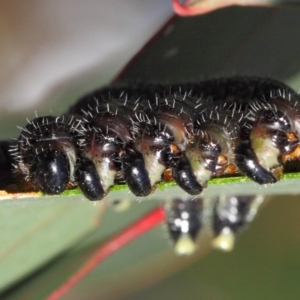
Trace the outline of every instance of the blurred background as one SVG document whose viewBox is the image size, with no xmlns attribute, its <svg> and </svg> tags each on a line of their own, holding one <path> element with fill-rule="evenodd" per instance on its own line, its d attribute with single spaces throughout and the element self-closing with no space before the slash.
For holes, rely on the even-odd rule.
<svg viewBox="0 0 300 300">
<path fill-rule="evenodd" d="M 26 117 L 33 119 L 36 111 L 38 115 L 59 114 L 63 112 L 83 94 L 112 81 L 128 62 L 165 23 L 172 18 L 159 35 L 135 58 L 122 75 L 123 81 L 163 82 L 167 83 L 189 81 L 232 75 L 247 75 L 268 76 L 282 80 L 296 89 L 300 88 L 300 7 L 296 5 L 285 5 L 270 8 L 230 7 L 192 18 L 174 18 L 170 1 L 75 1 L 15 1 L 0 1 L 0 136 L 2 140 L 17 136 L 19 131 L 15 125 L 25 125 Z M 291 197 L 286 190 L 287 197 L 276 197 L 262 210 L 250 229 L 240 236 L 235 250 L 231 253 L 210 252 L 207 240 L 200 241 L 198 253 L 188 258 L 177 257 L 173 252 L 165 228 L 158 228 L 121 250 L 86 277 L 65 299 L 281 299 L 300 299 L 298 280 L 300 274 L 299 203 L 298 196 Z M 131 204 L 133 208 L 121 214 L 100 204 L 94 205 L 79 197 L 50 197 L 42 199 L 1 200 L 0 226 L 0 297 L 12 299 L 42 299 L 77 268 L 86 259 L 99 243 L 119 230 L 158 204 L 145 201 Z"/>
<path fill-rule="evenodd" d="M 55 113 L 62 113 L 80 96 L 101 85 L 109 83 L 131 58 L 138 51 L 172 14 L 172 9 L 170 1 L 130 1 L 126 3 L 117 0 L 91 1 L 87 3 L 80 1 L 37 1 L 33 0 L 25 1 L 12 0 L 14 1 L 1 1 L 0 19 L 0 37 L 1 41 L 0 56 L 0 84 L 1 138 L 11 138 L 11 132 L 6 132 L 6 126 L 12 117 L 20 120 L 21 125 L 27 123 L 23 116 L 32 117 L 35 110 L 40 114 L 49 114 L 51 109 Z"/>
</svg>

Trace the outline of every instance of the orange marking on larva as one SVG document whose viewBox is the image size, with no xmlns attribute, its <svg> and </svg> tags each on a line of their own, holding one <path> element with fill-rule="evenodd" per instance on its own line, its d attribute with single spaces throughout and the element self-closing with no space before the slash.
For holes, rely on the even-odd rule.
<svg viewBox="0 0 300 300">
<path fill-rule="evenodd" d="M 282 159 L 283 163 L 287 163 L 285 162 L 292 160 L 300 159 L 300 146 L 297 146 L 295 150 L 292 152 L 288 154 L 282 156 L 284 157 Z"/>
<path fill-rule="evenodd" d="M 221 154 L 220 156 L 219 154 L 218 161 L 218 165 L 224 165 L 228 163 L 228 160 L 226 156 Z"/>
<path fill-rule="evenodd" d="M 173 180 L 172 171 L 172 170 L 173 169 L 169 168 L 164 171 L 164 175 L 163 178 L 164 176 L 164 181 L 168 182 L 172 180 Z"/>
<path fill-rule="evenodd" d="M 228 164 L 224 172 L 224 174 L 229 175 L 234 175 L 238 173 L 238 171 L 235 165 L 233 164 Z"/>
<path fill-rule="evenodd" d="M 175 144 L 171 144 L 170 147 L 171 153 L 176 154 L 174 153 L 179 153 L 180 152 L 179 147 Z"/>
<path fill-rule="evenodd" d="M 291 132 L 288 132 L 286 135 L 289 142 L 296 142 L 298 140 L 295 134 Z"/>
</svg>

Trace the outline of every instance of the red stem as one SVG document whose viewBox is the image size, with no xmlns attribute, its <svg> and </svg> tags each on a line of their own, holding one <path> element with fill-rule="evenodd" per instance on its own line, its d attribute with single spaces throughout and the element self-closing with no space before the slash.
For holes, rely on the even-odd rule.
<svg viewBox="0 0 300 300">
<path fill-rule="evenodd" d="M 47 296 L 46 300 L 58 300 L 64 295 L 71 289 L 87 275 L 103 261 L 108 257 L 129 243 L 145 233 L 158 225 L 165 220 L 165 216 L 164 211 L 162 207 L 158 207 L 145 215 L 130 225 L 122 231 L 108 240 L 108 241 L 100 246 L 85 264 L 76 271 L 69 279 Z"/>
</svg>

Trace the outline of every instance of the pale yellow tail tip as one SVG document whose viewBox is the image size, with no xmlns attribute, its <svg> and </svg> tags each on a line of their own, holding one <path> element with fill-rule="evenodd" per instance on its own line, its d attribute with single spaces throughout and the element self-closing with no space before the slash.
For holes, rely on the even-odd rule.
<svg viewBox="0 0 300 300">
<path fill-rule="evenodd" d="M 191 238 L 189 234 L 185 233 L 183 233 L 179 238 L 176 243 L 174 247 L 174 250 L 177 255 L 190 255 L 194 253 L 196 249 L 196 245 L 192 238 Z"/>
<path fill-rule="evenodd" d="M 217 249 L 228 252 L 232 251 L 234 247 L 235 241 L 235 236 L 233 232 L 228 228 L 225 228 L 212 242 L 212 246 Z"/>
</svg>

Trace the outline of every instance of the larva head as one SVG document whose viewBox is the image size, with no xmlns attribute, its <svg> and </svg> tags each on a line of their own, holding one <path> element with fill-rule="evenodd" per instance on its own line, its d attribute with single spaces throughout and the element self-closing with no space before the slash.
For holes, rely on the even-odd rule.
<svg viewBox="0 0 300 300">
<path fill-rule="evenodd" d="M 203 186 L 199 181 L 195 174 L 187 157 L 186 156 L 182 156 L 172 167 L 172 175 L 177 184 L 185 191 L 189 194 L 192 195 L 198 195 L 202 192 L 203 188 Z"/>
<path fill-rule="evenodd" d="M 26 126 L 22 131 L 18 140 L 16 163 L 17 168 L 26 178 L 31 180 L 35 189 L 40 190 L 47 194 L 58 194 L 64 191 L 69 181 L 72 180 L 75 161 L 76 157 L 75 148 L 73 144 L 72 129 L 72 124 L 73 118 L 66 119 L 63 117 L 56 118 L 51 116 L 40 117 L 28 122 Z"/>
<path fill-rule="evenodd" d="M 240 171 L 246 175 L 254 181 L 260 184 L 274 183 L 278 180 L 277 176 L 273 174 L 269 168 L 265 168 L 261 163 L 255 152 L 252 147 L 250 141 L 245 141 L 238 145 L 235 150 L 235 162 Z"/>
<path fill-rule="evenodd" d="M 124 175 L 124 178 L 128 186 L 132 193 L 138 197 L 148 196 L 153 190 L 153 186 L 151 183 L 148 172 L 146 169 L 142 154 L 135 150 L 127 147 L 122 155 L 122 171 Z"/>
<path fill-rule="evenodd" d="M 81 158 L 79 162 L 77 164 L 75 171 L 75 179 L 80 189 L 85 196 L 87 198 L 92 201 L 94 201 L 101 200 L 105 195 L 106 194 L 102 186 L 99 176 L 95 167 L 95 166 L 92 161 L 86 158 Z"/>
<path fill-rule="evenodd" d="M 65 190 L 70 178 L 70 167 L 69 162 L 65 154 L 60 151 L 56 149 L 46 149 L 35 156 L 29 171 L 30 171 L 30 178 L 36 188 L 40 190 L 44 193 L 49 195 L 60 194 Z"/>
<path fill-rule="evenodd" d="M 80 149 L 75 174 L 76 181 L 79 187 L 89 200 L 101 200 L 109 190 L 110 187 L 114 185 L 116 174 L 120 170 L 121 166 L 120 158 L 119 157 L 122 146 L 114 137 L 110 138 L 107 136 L 97 135 L 97 133 L 91 135 L 85 146 Z"/>
</svg>

